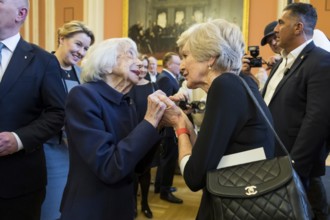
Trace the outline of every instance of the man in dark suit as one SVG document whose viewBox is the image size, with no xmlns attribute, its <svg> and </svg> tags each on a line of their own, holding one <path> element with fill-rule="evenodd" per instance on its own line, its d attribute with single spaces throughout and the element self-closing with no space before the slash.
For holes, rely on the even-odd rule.
<svg viewBox="0 0 330 220">
<path fill-rule="evenodd" d="M 275 128 L 290 154 L 294 162 L 293 166 L 299 175 L 305 187 L 316 218 L 317 219 L 326 219 L 327 211 L 327 205 L 326 196 L 323 184 L 320 177 L 325 174 L 326 142 L 329 134 L 330 120 L 330 54 L 324 50 L 315 46 L 312 40 L 313 34 L 317 19 L 317 14 L 312 5 L 303 3 L 294 3 L 287 6 L 283 11 L 278 24 L 275 28 L 276 38 L 279 47 L 283 48 L 281 54 L 283 58 L 274 66 L 266 83 L 262 93 L 267 104 L 273 116 Z M 281 149 L 277 144 L 277 150 Z M 284 152 L 278 152 L 280 155 Z"/>
<path fill-rule="evenodd" d="M 65 92 L 60 76 L 60 68 L 56 58 L 40 48 L 25 41 L 20 37 L 19 31 L 27 15 L 29 8 L 28 0 L 9 0 L 0 2 L 0 41 L 3 46 L 1 50 L 0 71 L 0 166 L 0 215 L 2 220 L 22 219 L 27 220 L 35 220 L 40 219 L 40 208 L 45 195 L 46 175 L 45 159 L 42 144 L 62 129 L 64 121 L 64 102 Z"/>
<path fill-rule="evenodd" d="M 158 77 L 159 77 L 159 73 L 157 71 L 157 59 L 151 56 L 151 57 L 148 58 L 148 72 L 145 78 L 146 79 L 151 82 L 156 82 Z"/>
<path fill-rule="evenodd" d="M 160 198 L 164 200 L 168 201 L 172 203 L 182 203 L 183 201 L 172 194 L 173 189 L 172 187 L 175 170 L 177 164 L 178 154 L 178 150 L 175 132 L 172 127 L 166 127 L 163 132 L 163 136 L 161 144 L 163 150 L 161 154 L 160 163 L 157 170 L 155 185 L 155 192 L 160 191 Z M 167 97 L 173 95 L 177 93 L 179 89 L 179 85 L 178 80 L 180 73 L 180 64 L 181 60 L 178 54 L 171 52 L 164 54 L 163 63 L 164 68 L 157 80 L 157 84 L 159 89 L 166 93 Z"/>
</svg>

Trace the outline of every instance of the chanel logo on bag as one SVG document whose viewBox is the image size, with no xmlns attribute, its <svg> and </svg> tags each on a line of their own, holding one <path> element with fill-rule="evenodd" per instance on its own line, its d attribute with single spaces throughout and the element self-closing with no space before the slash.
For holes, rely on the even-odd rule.
<svg viewBox="0 0 330 220">
<path fill-rule="evenodd" d="M 245 192 L 246 190 L 245 194 L 248 195 L 254 195 L 258 193 L 259 192 L 255 189 L 258 187 L 254 186 L 249 186 L 245 187 Z"/>
</svg>

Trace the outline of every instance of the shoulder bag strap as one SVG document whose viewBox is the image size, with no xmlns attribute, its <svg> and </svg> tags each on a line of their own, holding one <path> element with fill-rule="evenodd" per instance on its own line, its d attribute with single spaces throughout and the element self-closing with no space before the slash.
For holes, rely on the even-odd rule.
<svg viewBox="0 0 330 220">
<path fill-rule="evenodd" d="M 250 88 L 243 78 L 239 76 L 239 77 L 247 91 L 249 95 L 250 96 L 257 107 L 270 128 L 275 136 L 276 139 L 280 145 L 283 151 L 286 153 L 290 160 L 291 160 L 289 153 L 281 140 L 266 115 Z"/>
</svg>

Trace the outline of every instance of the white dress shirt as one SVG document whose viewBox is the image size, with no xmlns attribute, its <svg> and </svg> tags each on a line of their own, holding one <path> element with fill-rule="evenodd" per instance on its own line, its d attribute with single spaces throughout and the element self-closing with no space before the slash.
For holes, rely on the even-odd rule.
<svg viewBox="0 0 330 220">
<path fill-rule="evenodd" d="M 157 73 L 155 74 L 153 74 L 149 72 L 150 73 L 148 73 L 150 77 L 150 81 L 154 83 L 157 81 L 157 76 L 156 78 Z"/>
<path fill-rule="evenodd" d="M 278 85 L 284 76 L 286 72 L 290 69 L 294 62 L 301 52 L 306 46 L 306 45 L 312 41 L 312 39 L 310 39 L 295 49 L 293 50 L 288 54 L 286 54 L 283 50 L 281 54 L 283 58 L 281 63 L 272 77 L 269 82 L 265 93 L 264 100 L 268 106 Z"/>
<path fill-rule="evenodd" d="M 3 75 L 7 67 L 15 49 L 20 39 L 20 35 L 19 33 L 15 35 L 2 41 L 1 41 L 4 45 L 4 47 L 2 49 L 2 57 L 0 71 L 0 82 L 1 82 Z"/>
<path fill-rule="evenodd" d="M 5 45 L 2 49 L 2 57 L 0 69 L 0 84 L 4 74 L 13 55 L 14 50 L 15 50 L 20 39 L 20 35 L 18 32 L 17 34 L 13 36 L 2 41 L 1 42 Z M 17 142 L 18 146 L 18 150 L 19 150 L 23 149 L 23 145 L 20 139 L 16 133 L 12 132 L 11 132 L 14 136 Z"/>
</svg>

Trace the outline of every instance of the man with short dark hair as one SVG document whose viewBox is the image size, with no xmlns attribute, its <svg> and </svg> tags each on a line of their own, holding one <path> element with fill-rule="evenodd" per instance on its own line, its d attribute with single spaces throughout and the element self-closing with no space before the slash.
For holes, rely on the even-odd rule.
<svg viewBox="0 0 330 220">
<path fill-rule="evenodd" d="M 324 188 L 321 178 L 325 173 L 325 161 L 327 156 L 326 145 L 326 141 L 329 136 L 330 118 L 330 62 L 330 53 L 318 47 L 316 47 L 312 39 L 317 19 L 317 15 L 316 11 L 312 5 L 303 3 L 292 3 L 285 8 L 274 29 L 276 37 L 277 46 L 283 49 L 281 53 L 283 58 L 275 64 L 265 85 L 262 94 L 272 114 L 274 123 L 274 127 L 289 152 L 291 157 L 294 161 L 293 165 L 304 185 L 306 190 L 316 219 L 326 219 L 328 210 L 326 194 Z M 279 156 L 283 154 L 278 143 L 276 148 Z"/>
</svg>

